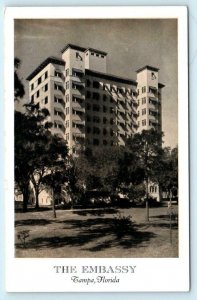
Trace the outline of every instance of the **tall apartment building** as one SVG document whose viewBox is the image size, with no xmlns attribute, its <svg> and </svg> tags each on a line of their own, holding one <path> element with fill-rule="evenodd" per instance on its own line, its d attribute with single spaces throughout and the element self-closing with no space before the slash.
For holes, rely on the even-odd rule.
<svg viewBox="0 0 197 300">
<path fill-rule="evenodd" d="M 112 75 L 107 73 L 107 53 L 96 49 L 88 48 L 84 48 L 76 45 L 68 44 L 62 50 L 62 59 L 53 57 L 49 57 L 40 64 L 27 78 L 29 82 L 29 92 L 31 101 L 39 104 L 41 108 L 46 107 L 50 113 L 49 121 L 53 122 L 52 132 L 61 136 L 67 140 L 68 146 L 72 153 L 76 153 L 79 147 L 83 146 L 87 146 L 91 148 L 98 147 L 110 147 L 114 145 L 124 145 L 126 138 L 137 132 L 141 132 L 144 129 L 156 128 L 161 131 L 161 91 L 164 85 L 159 82 L 159 69 L 150 66 L 146 66 L 137 70 L 137 80 L 130 79 Z"/>
</svg>

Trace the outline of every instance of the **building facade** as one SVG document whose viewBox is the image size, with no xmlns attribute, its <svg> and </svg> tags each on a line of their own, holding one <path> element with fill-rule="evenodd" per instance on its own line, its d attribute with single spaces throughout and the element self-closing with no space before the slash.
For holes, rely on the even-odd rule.
<svg viewBox="0 0 197 300">
<path fill-rule="evenodd" d="M 27 78 L 29 82 L 29 92 L 31 101 L 39 104 L 41 108 L 46 107 L 50 113 L 49 121 L 53 124 L 52 132 L 61 136 L 66 139 L 70 150 L 73 153 L 77 152 L 77 148 L 82 145 L 90 147 L 110 147 L 114 145 L 124 145 L 126 138 L 137 132 L 141 132 L 144 129 L 156 128 L 161 131 L 161 91 L 163 86 L 159 81 L 159 69 L 150 66 L 146 66 L 136 71 L 137 73 L 137 80 L 119 77 L 107 73 L 107 53 L 103 51 L 90 48 L 84 48 L 74 45 L 68 44 L 62 51 L 62 59 L 50 57 L 40 64 Z"/>
<path fill-rule="evenodd" d="M 39 103 L 40 108 L 46 108 L 50 111 L 49 121 L 53 124 L 52 133 L 57 134 L 66 139 L 70 152 L 76 154 L 81 147 L 88 147 L 93 149 L 96 147 L 112 147 L 115 145 L 124 145 L 127 138 L 135 133 L 154 128 L 160 131 L 162 130 L 162 88 L 165 86 L 159 82 L 159 69 L 148 65 L 137 70 L 137 80 L 112 75 L 107 73 L 107 53 L 93 48 L 84 48 L 76 45 L 68 44 L 61 50 L 62 58 L 49 57 L 42 62 L 27 78 L 29 82 L 29 94 L 31 102 L 36 104 Z M 157 187 L 151 187 L 152 193 L 158 194 Z"/>
</svg>

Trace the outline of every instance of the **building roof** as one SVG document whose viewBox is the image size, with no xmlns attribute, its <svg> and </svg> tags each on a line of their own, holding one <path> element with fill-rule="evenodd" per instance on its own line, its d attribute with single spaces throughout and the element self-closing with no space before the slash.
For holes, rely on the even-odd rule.
<svg viewBox="0 0 197 300">
<path fill-rule="evenodd" d="M 49 57 L 42 62 L 30 75 L 25 79 L 29 81 L 33 78 L 44 68 L 50 63 L 58 64 L 64 66 L 65 64 L 65 62 L 61 59 L 57 58 L 53 56 L 51 56 Z"/>
<path fill-rule="evenodd" d="M 82 47 L 77 45 L 71 44 L 67 44 L 61 51 L 61 53 L 63 53 L 69 48 L 80 51 L 84 52 L 87 48 Z"/>
<path fill-rule="evenodd" d="M 129 84 L 137 86 L 137 82 L 135 80 L 127 78 L 120 77 L 115 75 L 103 73 L 87 69 L 85 69 L 85 74 L 88 75 L 96 77 L 105 79 L 110 80 L 116 82 L 122 83 Z"/>
<path fill-rule="evenodd" d="M 90 51 L 98 53 L 106 56 L 107 54 L 108 53 L 97 49 L 91 48 L 90 47 L 86 49 L 85 52 L 88 51 Z"/>
<path fill-rule="evenodd" d="M 153 67 L 148 65 L 144 65 L 146 66 L 140 68 L 137 70 L 136 71 L 137 73 L 145 69 L 148 69 L 149 70 L 158 72 L 159 70 L 159 68 Z"/>
<path fill-rule="evenodd" d="M 80 51 L 84 52 L 89 51 L 97 52 L 98 53 L 103 55 L 107 55 L 107 52 L 101 51 L 101 50 L 88 47 L 86 48 L 76 45 L 72 44 L 67 44 L 61 51 L 61 53 L 63 53 L 69 48 Z"/>
</svg>

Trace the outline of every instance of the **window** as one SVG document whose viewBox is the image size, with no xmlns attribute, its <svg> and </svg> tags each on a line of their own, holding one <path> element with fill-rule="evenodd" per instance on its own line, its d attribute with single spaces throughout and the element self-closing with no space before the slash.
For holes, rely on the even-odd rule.
<svg viewBox="0 0 197 300">
<path fill-rule="evenodd" d="M 69 121 L 68 119 L 65 123 L 66 128 L 69 128 Z"/>
<path fill-rule="evenodd" d="M 146 104 L 146 97 L 143 97 L 142 100 L 142 104 Z"/>
<path fill-rule="evenodd" d="M 38 98 L 40 94 L 39 89 L 36 94 L 37 99 Z"/>
<path fill-rule="evenodd" d="M 137 95 L 139 95 L 139 89 L 137 89 Z"/>
<path fill-rule="evenodd" d="M 113 125 L 114 123 L 114 121 L 112 117 L 110 120 L 110 124 Z"/>
<path fill-rule="evenodd" d="M 44 79 L 46 79 L 48 76 L 48 71 L 46 71 L 44 75 Z"/>
<path fill-rule="evenodd" d="M 106 124 L 107 122 L 107 118 L 105 116 L 103 119 L 103 123 Z"/>
<path fill-rule="evenodd" d="M 67 81 L 66 84 L 66 89 L 69 89 L 69 81 Z"/>
<path fill-rule="evenodd" d="M 66 98 L 66 103 L 70 102 L 69 101 L 69 95 L 67 93 Z"/>
<path fill-rule="evenodd" d="M 114 134 L 114 132 L 111 128 L 110 130 L 110 135 L 113 136 Z"/>
<path fill-rule="evenodd" d="M 97 146 L 98 144 L 99 146 L 99 140 L 97 139 L 93 139 L 93 145 Z"/>
<path fill-rule="evenodd" d="M 49 96 L 45 97 L 44 102 L 44 104 L 47 104 L 48 102 L 48 97 Z"/>
<path fill-rule="evenodd" d="M 103 106 L 103 112 L 106 113 L 107 111 L 107 107 L 105 106 Z"/>
<path fill-rule="evenodd" d="M 66 107 L 66 115 L 70 114 L 69 113 L 69 107 Z"/>
<path fill-rule="evenodd" d="M 88 115 L 87 114 L 86 119 L 89 123 L 91 121 L 91 117 L 92 116 Z"/>
<path fill-rule="evenodd" d="M 62 98 L 59 98 L 55 96 L 54 99 L 55 104 L 56 103 L 61 103 L 64 107 L 64 102 Z"/>
<path fill-rule="evenodd" d="M 117 88 L 117 92 L 121 94 L 123 93 L 123 89 L 121 88 Z"/>
<path fill-rule="evenodd" d="M 145 115 L 146 113 L 146 108 L 142 109 L 142 115 Z"/>
<path fill-rule="evenodd" d="M 99 57 L 99 55 L 100 54 L 96 53 L 96 56 Z"/>
<path fill-rule="evenodd" d="M 93 116 L 93 122 L 96 123 L 100 123 L 100 118 L 97 116 Z"/>
<path fill-rule="evenodd" d="M 44 87 L 44 88 L 45 93 L 48 89 L 48 85 L 47 83 Z"/>
<path fill-rule="evenodd" d="M 31 90 L 35 89 L 34 88 L 34 84 L 32 82 L 31 86 Z"/>
<path fill-rule="evenodd" d="M 157 191 L 157 186 L 150 186 L 150 187 L 149 191 L 150 189 L 150 193 L 156 193 Z"/>
<path fill-rule="evenodd" d="M 97 81 L 93 81 L 93 88 L 99 88 L 100 87 L 100 83 Z"/>
<path fill-rule="evenodd" d="M 91 86 L 91 82 L 88 78 L 86 81 L 86 86 L 89 87 Z"/>
<path fill-rule="evenodd" d="M 60 79 L 62 75 L 60 71 L 55 70 L 55 75 L 54 73 L 55 77 L 60 77 Z"/>
<path fill-rule="evenodd" d="M 72 69 L 72 76 L 78 77 L 82 78 L 83 77 L 83 73 L 82 70 L 78 69 Z"/>
<path fill-rule="evenodd" d="M 78 90 L 82 90 L 84 88 L 83 84 L 81 84 L 78 82 L 72 82 L 72 88 L 76 90 L 77 89 Z"/>
<path fill-rule="evenodd" d="M 103 140 L 103 145 L 107 145 L 107 140 Z"/>
<path fill-rule="evenodd" d="M 145 119 L 143 120 L 142 121 L 142 126 L 146 126 L 146 119 Z"/>
<path fill-rule="evenodd" d="M 86 93 L 86 98 L 90 98 L 91 97 L 91 93 L 92 92 L 88 91 Z"/>
<path fill-rule="evenodd" d="M 91 110 L 91 104 L 89 103 L 86 104 L 86 109 L 89 110 Z"/>
<path fill-rule="evenodd" d="M 69 69 L 66 69 L 66 78 L 69 74 Z"/>
<path fill-rule="evenodd" d="M 107 133 L 107 129 L 105 127 L 103 130 L 103 135 L 106 135 Z"/>
<path fill-rule="evenodd" d="M 114 99 L 113 101 L 113 97 L 110 97 L 110 102 L 113 103 Z"/>
<path fill-rule="evenodd" d="M 142 87 L 142 93 L 145 93 L 146 91 L 146 86 Z"/>
<path fill-rule="evenodd" d="M 113 113 L 114 112 L 114 108 L 112 107 L 110 107 L 110 113 Z"/>
<path fill-rule="evenodd" d="M 93 127 L 93 133 L 96 134 L 100 134 L 100 129 L 97 127 Z"/>
<path fill-rule="evenodd" d="M 93 106 L 93 111 L 100 111 L 100 106 L 95 104 Z"/>
<path fill-rule="evenodd" d="M 41 77 L 39 77 L 38 80 L 38 86 L 41 82 Z"/>
<path fill-rule="evenodd" d="M 87 129 L 87 133 L 91 133 L 91 129 L 88 125 Z"/>
<path fill-rule="evenodd" d="M 101 55 L 101 58 L 104 58 L 104 55 Z"/>
<path fill-rule="evenodd" d="M 55 88 L 53 89 L 58 90 L 62 91 L 63 89 L 63 88 L 60 84 L 56 84 L 55 82 L 54 87 Z"/>
<path fill-rule="evenodd" d="M 31 101 L 33 104 L 34 99 L 34 95 L 32 95 L 31 97 Z"/>
<path fill-rule="evenodd" d="M 93 96 L 92 94 L 93 99 L 98 100 L 99 100 L 100 96 L 99 93 L 93 92 Z"/>
<path fill-rule="evenodd" d="M 95 53 L 91 52 L 91 55 L 94 56 L 94 54 Z"/>
<path fill-rule="evenodd" d="M 69 138 L 69 133 L 67 133 L 66 135 L 66 139 L 68 142 Z"/>
<path fill-rule="evenodd" d="M 103 97 L 103 98 L 104 103 L 107 99 L 107 95 L 104 94 Z"/>
</svg>

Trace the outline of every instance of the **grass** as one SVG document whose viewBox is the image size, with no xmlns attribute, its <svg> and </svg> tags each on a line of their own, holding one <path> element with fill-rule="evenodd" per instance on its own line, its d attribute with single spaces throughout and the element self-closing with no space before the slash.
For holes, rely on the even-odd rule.
<svg viewBox="0 0 197 300">
<path fill-rule="evenodd" d="M 166 207 L 158 207 L 156 208 L 150 208 L 150 221 L 145 223 L 145 208 L 113 209 L 105 209 L 77 210 L 72 211 L 62 210 L 58 210 L 56 219 L 53 218 L 52 211 L 48 210 L 43 211 L 22 213 L 18 212 L 15 216 L 15 235 L 16 249 L 15 253 L 16 257 L 39 258 L 72 258 L 76 257 L 99 258 L 116 257 L 120 258 L 135 257 L 139 258 L 168 257 L 178 257 L 178 229 L 177 220 L 172 220 L 172 243 L 170 239 L 170 227 L 168 211 Z M 25 239 L 25 243 L 19 238 L 26 230 L 29 234 Z M 177 212 L 177 206 L 173 208 Z"/>
</svg>

